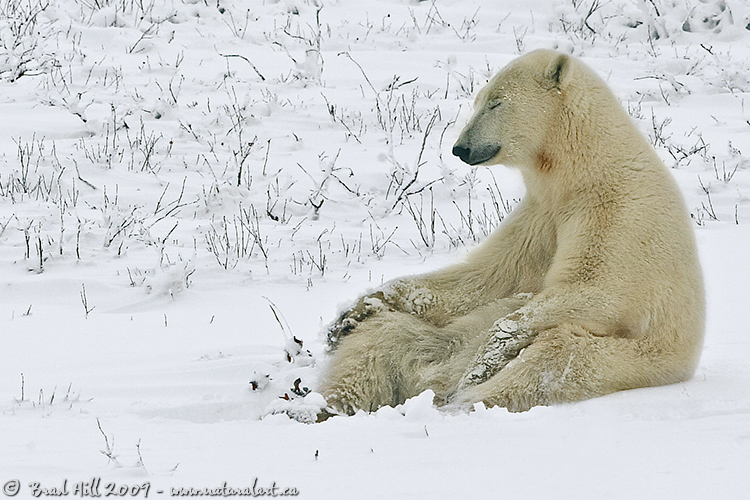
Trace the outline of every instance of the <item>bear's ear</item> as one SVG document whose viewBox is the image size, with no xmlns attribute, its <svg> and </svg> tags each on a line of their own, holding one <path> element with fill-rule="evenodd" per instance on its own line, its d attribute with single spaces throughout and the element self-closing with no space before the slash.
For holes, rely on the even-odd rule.
<svg viewBox="0 0 750 500">
<path fill-rule="evenodd" d="M 562 90 L 567 83 L 571 68 L 571 62 L 569 57 L 565 54 L 556 54 L 546 68 L 544 76 L 544 83 L 546 88 Z"/>
</svg>

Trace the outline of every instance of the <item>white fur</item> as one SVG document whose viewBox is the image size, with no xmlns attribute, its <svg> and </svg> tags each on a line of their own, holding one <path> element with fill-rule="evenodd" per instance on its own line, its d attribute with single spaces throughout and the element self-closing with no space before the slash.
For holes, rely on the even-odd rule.
<svg viewBox="0 0 750 500">
<path fill-rule="evenodd" d="M 704 324 L 704 292 L 694 237 L 681 194 L 671 176 L 603 81 L 582 63 L 566 55 L 540 49 L 519 58 L 502 70 L 477 96 L 474 113 L 453 150 L 470 164 L 503 164 L 521 169 L 527 189 L 526 197 L 507 220 L 463 262 L 435 273 L 397 280 L 373 295 L 382 307 L 366 309 L 362 299 L 331 328 L 332 359 L 321 390 L 332 408 L 347 413 L 398 404 L 428 388 L 435 391 L 437 403 L 483 403 L 521 411 L 534 406 L 576 401 L 626 389 L 672 383 L 691 378 L 700 355 Z M 345 332 L 341 324 L 355 325 Z"/>
</svg>

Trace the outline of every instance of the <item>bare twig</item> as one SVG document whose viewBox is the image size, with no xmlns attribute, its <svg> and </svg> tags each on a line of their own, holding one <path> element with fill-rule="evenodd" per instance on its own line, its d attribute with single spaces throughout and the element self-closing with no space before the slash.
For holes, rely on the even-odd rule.
<svg viewBox="0 0 750 500">
<path fill-rule="evenodd" d="M 88 317 L 89 313 L 93 311 L 95 308 L 95 306 L 91 307 L 89 307 L 86 293 L 85 284 L 82 284 L 82 288 L 80 294 L 81 300 L 84 308 L 86 320 Z"/>
<path fill-rule="evenodd" d="M 236 54 L 223 54 L 219 53 L 220 56 L 226 58 L 238 58 L 243 60 L 248 63 L 262 81 L 265 81 L 266 79 L 260 72 L 254 64 L 246 57 L 242 55 Z"/>
</svg>

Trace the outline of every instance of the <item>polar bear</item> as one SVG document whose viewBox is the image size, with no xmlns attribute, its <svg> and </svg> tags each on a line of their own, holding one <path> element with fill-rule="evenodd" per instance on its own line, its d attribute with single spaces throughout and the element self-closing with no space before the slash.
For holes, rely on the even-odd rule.
<svg viewBox="0 0 750 500">
<path fill-rule="evenodd" d="M 320 391 L 328 402 L 327 415 L 396 405 L 428 388 L 436 393 L 436 403 L 466 406 L 479 401 L 521 412 L 534 406 L 574 402 L 623 390 L 685 381 L 694 373 L 702 346 L 705 307 L 702 275 L 689 216 L 677 185 L 646 139 L 641 135 L 606 84 L 578 59 L 552 51 L 540 49 L 513 60 L 476 96 L 474 113 L 453 147 L 453 153 L 470 166 L 502 164 L 520 169 L 526 188 L 526 196 L 499 228 L 460 263 L 434 273 L 398 279 L 356 301 L 329 329 L 328 341 L 332 354 Z"/>
</svg>

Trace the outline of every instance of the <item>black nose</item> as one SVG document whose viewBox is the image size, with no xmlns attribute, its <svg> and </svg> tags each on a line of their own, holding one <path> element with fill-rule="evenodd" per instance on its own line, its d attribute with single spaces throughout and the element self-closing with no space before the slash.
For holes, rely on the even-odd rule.
<svg viewBox="0 0 750 500">
<path fill-rule="evenodd" d="M 469 148 L 458 145 L 455 145 L 452 150 L 452 154 L 460 158 L 464 162 L 468 164 L 471 152 Z"/>
</svg>

